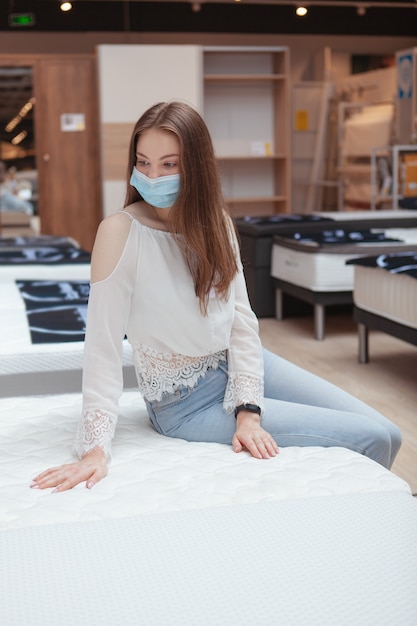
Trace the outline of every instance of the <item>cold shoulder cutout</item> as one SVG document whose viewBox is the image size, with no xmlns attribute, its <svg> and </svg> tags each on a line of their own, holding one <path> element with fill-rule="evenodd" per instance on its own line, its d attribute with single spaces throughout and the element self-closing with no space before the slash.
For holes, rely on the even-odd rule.
<svg viewBox="0 0 417 626">
<path fill-rule="evenodd" d="M 131 226 L 134 218 L 128 213 L 123 211 L 119 211 L 103 220 L 100 224 L 97 233 L 92 253 L 91 264 L 91 284 L 108 278 L 115 269 L 125 247 Z M 129 219 L 119 217 L 124 213 Z"/>
</svg>

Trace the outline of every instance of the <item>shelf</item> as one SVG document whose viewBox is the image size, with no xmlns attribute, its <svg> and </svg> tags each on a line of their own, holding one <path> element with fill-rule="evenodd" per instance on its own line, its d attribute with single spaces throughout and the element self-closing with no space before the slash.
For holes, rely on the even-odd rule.
<svg viewBox="0 0 417 626">
<path fill-rule="evenodd" d="M 252 161 L 250 160 L 261 161 L 263 160 L 268 161 L 273 161 L 277 160 L 286 159 L 287 155 L 283 154 L 277 155 L 278 154 L 272 155 L 219 155 L 218 153 L 217 158 L 220 161 Z"/>
<path fill-rule="evenodd" d="M 281 202 L 287 201 L 287 196 L 269 196 L 271 197 L 263 196 L 256 197 L 226 198 L 225 197 L 225 201 L 229 204 L 257 203 Z"/>
<path fill-rule="evenodd" d="M 338 173 L 342 174 L 365 175 L 369 176 L 371 168 L 371 164 L 353 164 L 349 165 L 345 165 L 337 169 Z"/>
<path fill-rule="evenodd" d="M 411 156 L 415 157 L 417 162 L 417 145 L 397 145 L 385 146 L 373 149 L 371 155 L 371 209 L 375 210 L 378 204 L 390 203 L 393 210 L 399 209 L 399 201 L 403 199 L 412 198 L 414 194 L 410 193 L 408 195 L 403 193 L 404 189 L 407 185 L 412 189 L 411 185 L 417 185 L 417 181 L 415 171 L 415 164 L 413 164 L 413 172 L 406 173 L 407 156 Z M 388 176 L 391 185 L 387 189 L 390 193 L 379 193 L 381 190 L 381 182 L 378 176 L 378 158 L 386 159 L 389 167 Z"/>
<path fill-rule="evenodd" d="M 290 157 L 289 153 L 290 139 L 289 82 L 289 52 L 287 47 L 250 47 L 203 47 L 203 102 L 204 116 L 210 131 L 218 161 L 221 167 L 222 187 L 226 201 L 233 213 L 251 214 L 289 212 L 290 202 Z"/>
<path fill-rule="evenodd" d="M 272 82 L 285 80 L 287 77 L 282 74 L 216 74 L 206 74 L 204 77 L 204 81 L 211 82 L 209 81 L 217 82 L 228 81 L 226 82 L 241 81 L 245 82 L 258 81 L 263 81 Z"/>
</svg>

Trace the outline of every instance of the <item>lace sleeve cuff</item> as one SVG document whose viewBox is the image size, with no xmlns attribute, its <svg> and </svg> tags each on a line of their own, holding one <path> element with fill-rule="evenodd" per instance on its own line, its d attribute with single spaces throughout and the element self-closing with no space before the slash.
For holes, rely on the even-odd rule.
<svg viewBox="0 0 417 626">
<path fill-rule="evenodd" d="M 76 432 L 73 445 L 73 453 L 80 459 L 91 450 L 97 447 L 101 447 L 109 461 L 111 457 L 111 442 L 113 438 L 118 417 L 114 413 L 99 409 L 96 410 L 88 410 L 84 411 L 83 419 L 79 423 Z"/>
<path fill-rule="evenodd" d="M 224 409 L 228 413 L 232 413 L 237 405 L 244 403 L 252 403 L 261 407 L 261 416 L 264 412 L 264 389 L 263 378 L 254 377 L 244 374 L 233 373 L 229 372 L 229 377 L 223 404 Z"/>
</svg>

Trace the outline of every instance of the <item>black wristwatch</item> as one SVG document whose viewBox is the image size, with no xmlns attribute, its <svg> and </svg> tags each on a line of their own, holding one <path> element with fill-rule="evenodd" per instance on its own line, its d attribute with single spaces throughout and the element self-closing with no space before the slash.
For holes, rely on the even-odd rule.
<svg viewBox="0 0 417 626">
<path fill-rule="evenodd" d="M 243 403 L 235 408 L 235 418 L 236 418 L 239 412 L 242 411 L 246 411 L 260 415 L 261 415 L 261 407 L 257 405 L 248 403 Z"/>
</svg>

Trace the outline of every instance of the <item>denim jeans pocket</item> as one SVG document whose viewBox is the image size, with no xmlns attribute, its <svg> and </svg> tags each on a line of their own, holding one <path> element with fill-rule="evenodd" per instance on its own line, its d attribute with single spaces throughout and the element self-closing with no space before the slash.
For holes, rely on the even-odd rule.
<svg viewBox="0 0 417 626">
<path fill-rule="evenodd" d="M 189 388 L 184 386 L 182 386 L 172 393 L 164 393 L 161 400 L 155 400 L 149 403 L 151 408 L 154 413 L 159 413 L 167 409 L 174 408 L 178 404 L 188 398 L 193 392 L 193 388 Z"/>
<path fill-rule="evenodd" d="M 208 370 L 206 374 L 200 378 L 195 386 L 189 387 L 182 385 L 173 393 L 166 393 L 159 401 L 146 402 L 150 419 L 156 429 L 163 434 L 170 435 L 182 428 L 184 424 L 189 422 L 191 418 L 217 403 L 222 403 L 227 382 L 227 363 L 221 362 L 218 368 Z"/>
</svg>

